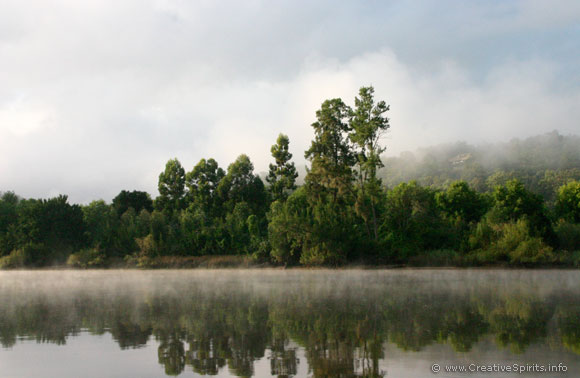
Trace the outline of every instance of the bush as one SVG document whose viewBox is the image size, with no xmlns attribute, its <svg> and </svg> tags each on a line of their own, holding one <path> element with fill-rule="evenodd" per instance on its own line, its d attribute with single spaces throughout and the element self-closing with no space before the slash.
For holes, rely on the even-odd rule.
<svg viewBox="0 0 580 378">
<path fill-rule="evenodd" d="M 135 241 L 140 250 L 132 255 L 125 255 L 125 262 L 129 265 L 133 265 L 139 268 L 147 268 L 154 267 L 155 263 L 155 258 L 159 256 L 159 247 L 152 234 L 150 234 L 145 237 L 141 238 L 136 238 Z"/>
<path fill-rule="evenodd" d="M 519 220 L 515 223 L 505 223 L 500 226 L 500 238 L 492 245 L 492 249 L 494 249 L 498 257 L 508 256 L 517 249 L 519 245 L 529 239 L 528 225 L 526 221 Z"/>
<path fill-rule="evenodd" d="M 558 243 L 559 248 L 570 252 L 575 251 L 580 251 L 580 224 L 575 224 L 560 220 L 555 228 L 555 232 L 557 237 Z"/>
<path fill-rule="evenodd" d="M 498 232 L 497 227 L 494 228 L 488 217 L 479 222 L 476 226 L 472 234 L 469 238 L 469 246 L 471 250 L 479 249 L 483 249 L 488 247 L 496 240 L 498 236 Z"/>
<path fill-rule="evenodd" d="M 509 254 L 510 262 L 517 264 L 542 263 L 550 263 L 556 261 L 551 247 L 544 244 L 540 238 L 532 238 L 524 240 Z"/>
<path fill-rule="evenodd" d="M 8 255 L 0 258 L 0 269 L 7 269 L 20 268 L 25 266 L 28 261 L 26 250 L 23 248 L 14 250 Z"/>
<path fill-rule="evenodd" d="M 556 211 L 558 215 L 571 222 L 580 222 L 580 181 L 572 181 L 567 184 L 560 187 L 558 193 L 556 204 Z"/>
<path fill-rule="evenodd" d="M 556 258 L 551 247 L 545 244 L 541 238 L 532 236 L 529 224 L 526 219 L 521 219 L 516 222 L 494 224 L 488 218 L 479 223 L 470 238 L 470 244 L 475 250 L 470 257 L 476 263 L 484 264 L 488 263 L 505 262 L 516 264 L 549 263 L 555 262 Z"/>
<path fill-rule="evenodd" d="M 67 265 L 73 267 L 82 268 L 99 267 L 104 265 L 105 261 L 105 257 L 103 253 L 97 248 L 87 248 L 89 249 L 84 249 L 76 253 L 70 255 L 67 261 Z"/>
</svg>

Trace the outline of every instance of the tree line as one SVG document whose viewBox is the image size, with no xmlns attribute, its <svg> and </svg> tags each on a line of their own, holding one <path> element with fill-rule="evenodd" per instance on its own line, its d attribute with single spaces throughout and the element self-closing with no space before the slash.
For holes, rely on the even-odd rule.
<svg viewBox="0 0 580 378">
<path fill-rule="evenodd" d="M 455 181 L 442 188 L 421 185 L 415 181 L 404 182 L 387 189 L 378 173 L 384 165 L 380 155 L 385 151 L 382 138 L 390 127 L 386 101 L 374 101 L 374 87 L 361 87 L 352 107 L 337 98 L 323 101 L 313 124 L 314 138 L 304 155 L 310 164 L 302 186 L 296 184 L 297 173 L 289 148 L 289 138 L 281 133 L 271 150 L 273 160 L 264 183 L 256 173 L 248 156 L 242 154 L 224 170 L 214 159 L 202 159 L 188 173 L 177 159 L 169 159 L 158 181 L 159 195 L 153 200 L 147 192 L 124 190 L 109 204 L 101 200 L 82 206 L 68 203 L 67 196 L 44 199 L 22 199 L 12 192 L 5 192 L 0 199 L 0 260 L 0 266 L 40 266 L 66 262 L 73 266 L 102 266 L 120 260 L 141 266 L 150 266 L 162 256 L 244 255 L 256 260 L 287 264 L 316 265 L 339 265 L 351 262 L 391 264 L 445 265 L 518 264 L 580 264 L 580 181 L 569 180 L 558 188 L 553 205 L 515 178 L 486 191 L 479 191 L 464 181 Z"/>
</svg>

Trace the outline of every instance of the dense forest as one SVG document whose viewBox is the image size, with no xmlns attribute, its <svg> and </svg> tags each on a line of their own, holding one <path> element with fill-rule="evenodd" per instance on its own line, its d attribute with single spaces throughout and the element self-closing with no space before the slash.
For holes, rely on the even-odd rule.
<svg viewBox="0 0 580 378">
<path fill-rule="evenodd" d="M 130 266 L 155 267 L 167 256 L 245 255 L 256 261 L 295 265 L 341 265 L 346 263 L 440 265 L 532 264 L 580 265 L 580 138 L 553 133 L 507 144 L 473 147 L 464 143 L 422 150 L 416 155 L 408 153 L 398 158 L 382 159 L 384 135 L 390 127 L 388 116 L 389 106 L 383 101 L 375 101 L 373 87 L 362 87 L 351 108 L 339 98 L 324 101 L 317 112 L 312 143 L 304 156 L 310 163 L 302 185 L 295 184 L 298 174 L 289 151 L 289 138 L 281 134 L 271 149 L 272 159 L 265 182 L 256 174 L 248 155 L 241 155 L 224 170 L 212 158 L 202 159 L 188 172 L 177 159 L 169 160 L 158 181 L 159 195 L 153 200 L 147 192 L 122 190 L 109 204 L 101 200 L 85 205 L 69 204 L 65 195 L 47 199 L 23 199 L 12 192 L 4 192 L 0 199 L 0 267 L 41 266 L 67 263 L 72 266 L 95 267 L 122 263 Z"/>
</svg>

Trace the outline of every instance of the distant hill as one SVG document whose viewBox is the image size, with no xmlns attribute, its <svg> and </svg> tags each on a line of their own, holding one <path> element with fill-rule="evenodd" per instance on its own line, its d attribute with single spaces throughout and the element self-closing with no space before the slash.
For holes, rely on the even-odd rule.
<svg viewBox="0 0 580 378">
<path fill-rule="evenodd" d="M 476 146 L 461 142 L 419 149 L 415 152 L 405 152 L 398 157 L 384 158 L 385 167 L 378 173 L 388 187 L 392 187 L 401 182 L 416 180 L 423 185 L 443 188 L 454 180 L 464 180 L 479 191 L 486 191 L 513 178 L 518 178 L 531 190 L 544 196 L 547 201 L 553 201 L 556 188 L 572 179 L 580 180 L 580 136 L 572 135 L 561 135 L 556 131 L 524 139 L 514 139 L 506 143 L 486 144 Z"/>
</svg>

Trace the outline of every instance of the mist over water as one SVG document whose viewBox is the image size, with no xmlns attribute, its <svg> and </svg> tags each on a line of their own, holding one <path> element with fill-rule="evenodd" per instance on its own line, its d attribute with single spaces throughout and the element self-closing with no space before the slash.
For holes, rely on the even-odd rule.
<svg viewBox="0 0 580 378">
<path fill-rule="evenodd" d="M 177 375 L 259 376 L 335 377 L 429 376 L 431 364 L 472 363 L 566 364 L 568 372 L 556 376 L 577 376 L 580 370 L 580 271 L 552 271 L 422 269 L 418 270 L 308 270 L 80 271 L 0 271 L 0 377 L 31 376 L 153 376 Z"/>
</svg>

